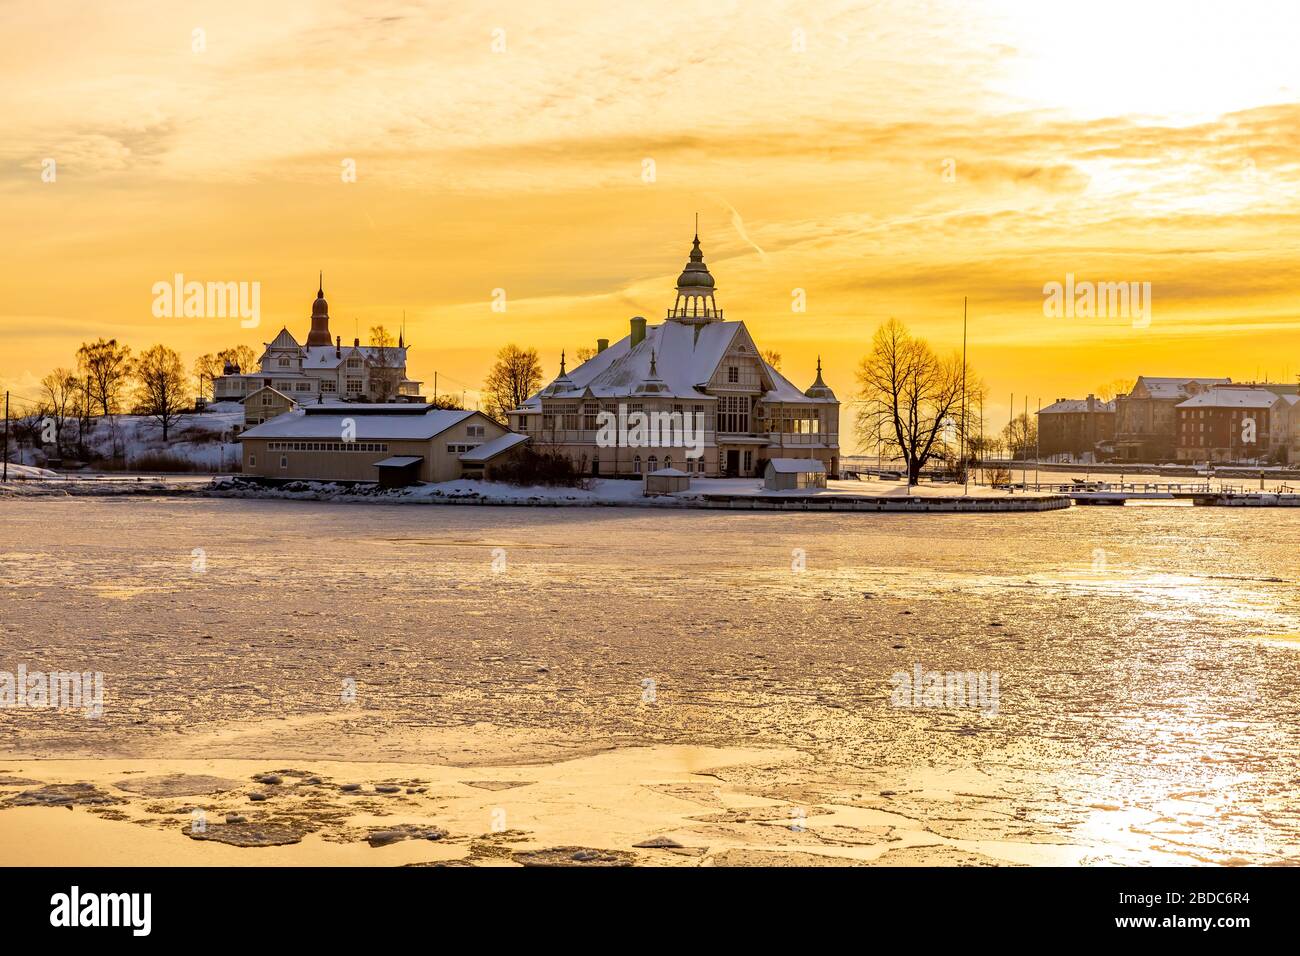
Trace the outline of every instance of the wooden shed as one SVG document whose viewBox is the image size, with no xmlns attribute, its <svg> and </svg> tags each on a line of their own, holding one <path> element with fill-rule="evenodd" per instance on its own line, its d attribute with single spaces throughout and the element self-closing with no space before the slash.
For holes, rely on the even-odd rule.
<svg viewBox="0 0 1300 956">
<path fill-rule="evenodd" d="M 786 490 L 825 489 L 827 485 L 827 477 L 825 465 L 818 459 L 810 459 L 775 458 L 769 460 L 765 468 L 764 481 L 765 490 Z"/>
<path fill-rule="evenodd" d="M 689 490 L 690 478 L 686 473 L 674 468 L 662 468 L 644 475 L 644 494 L 647 496 L 669 494 Z"/>
</svg>

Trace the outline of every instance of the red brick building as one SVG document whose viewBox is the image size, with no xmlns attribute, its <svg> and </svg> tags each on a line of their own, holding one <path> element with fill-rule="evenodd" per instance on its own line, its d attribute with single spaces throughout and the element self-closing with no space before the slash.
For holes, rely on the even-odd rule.
<svg viewBox="0 0 1300 956">
<path fill-rule="evenodd" d="M 1058 398 L 1056 402 L 1038 411 L 1039 453 L 1046 457 L 1069 456 L 1077 460 L 1090 456 L 1097 461 L 1097 444 L 1110 441 L 1114 438 L 1116 413 L 1114 401 L 1103 402 L 1091 394 L 1085 399 L 1072 399 Z"/>
<path fill-rule="evenodd" d="M 1193 462 L 1204 461 L 1225 463 L 1268 460 L 1273 457 L 1274 445 L 1283 443 L 1286 430 L 1283 420 L 1289 416 L 1289 402 L 1264 387 L 1233 386 L 1210 388 L 1177 405 L 1177 457 L 1179 461 Z M 1274 426 L 1283 424 L 1281 431 Z"/>
</svg>

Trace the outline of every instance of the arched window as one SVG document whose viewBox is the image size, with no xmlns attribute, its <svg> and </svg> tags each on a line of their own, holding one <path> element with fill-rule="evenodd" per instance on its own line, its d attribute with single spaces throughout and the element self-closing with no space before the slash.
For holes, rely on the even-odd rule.
<svg viewBox="0 0 1300 956">
<path fill-rule="evenodd" d="M 672 460 L 670 456 L 666 456 L 664 460 L 664 468 L 672 468 Z"/>
<path fill-rule="evenodd" d="M 641 475 L 641 459 L 639 455 L 634 457 L 633 462 L 633 468 L 634 474 Z"/>
<path fill-rule="evenodd" d="M 657 456 L 650 456 L 648 459 L 648 472 L 654 472 L 657 468 Z"/>
</svg>

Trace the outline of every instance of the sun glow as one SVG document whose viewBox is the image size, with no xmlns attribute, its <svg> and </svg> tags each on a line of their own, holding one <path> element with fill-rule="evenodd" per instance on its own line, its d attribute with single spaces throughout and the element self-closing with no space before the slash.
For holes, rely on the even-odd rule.
<svg viewBox="0 0 1300 956">
<path fill-rule="evenodd" d="M 1105 0 L 1074 4 L 1010 0 L 997 5 L 1002 11 L 1009 40 L 1016 53 L 1007 64 L 1004 92 L 1027 106 L 1066 111 L 1077 117 L 1147 116 L 1166 121 L 1192 123 L 1249 107 L 1295 100 L 1300 92 L 1300 60 L 1295 55 L 1295 38 L 1300 32 L 1300 5 L 1259 0 L 1230 3 Z"/>
</svg>

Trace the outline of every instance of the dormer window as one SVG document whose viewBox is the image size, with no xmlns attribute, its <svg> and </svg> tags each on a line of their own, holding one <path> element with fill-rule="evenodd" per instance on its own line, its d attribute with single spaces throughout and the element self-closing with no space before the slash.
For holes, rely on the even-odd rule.
<svg viewBox="0 0 1300 956">
<path fill-rule="evenodd" d="M 282 357 L 278 359 L 278 367 L 288 367 L 290 364 L 290 360 L 286 357 Z"/>
</svg>

